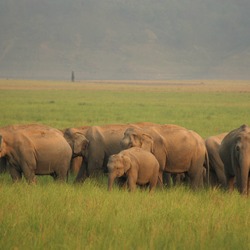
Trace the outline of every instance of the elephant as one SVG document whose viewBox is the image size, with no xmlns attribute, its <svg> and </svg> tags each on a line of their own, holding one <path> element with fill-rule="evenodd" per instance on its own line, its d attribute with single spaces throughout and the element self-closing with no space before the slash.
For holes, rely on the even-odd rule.
<svg viewBox="0 0 250 250">
<path fill-rule="evenodd" d="M 205 141 L 205 143 L 207 150 L 209 159 L 210 173 L 209 172 L 210 180 L 210 185 L 214 187 L 218 186 L 224 188 L 226 188 L 226 177 L 224 171 L 224 166 L 219 154 L 219 148 L 223 139 L 227 134 L 228 133 L 224 133 L 217 135 L 208 137 Z"/>
<path fill-rule="evenodd" d="M 187 129 L 176 125 L 166 124 L 161 126 L 146 128 L 128 128 L 125 132 L 121 143 L 124 149 L 132 147 L 140 147 L 154 154 L 160 165 L 160 174 L 161 178 L 164 171 L 169 173 L 176 174 L 185 173 L 189 177 L 191 188 L 196 189 L 203 186 L 203 182 L 204 166 L 209 169 L 209 164 L 208 157 L 204 141 L 198 134 L 193 131 Z"/>
<path fill-rule="evenodd" d="M 239 127 L 229 132 L 224 138 L 221 143 L 219 150 L 219 154 L 221 158 L 224 165 L 224 169 L 228 188 L 230 192 L 234 190 L 234 185 L 235 183 L 239 191 L 243 195 L 249 195 L 250 187 L 250 127 L 244 124 Z"/>
<path fill-rule="evenodd" d="M 72 149 L 63 136 L 62 132 L 56 129 L 44 125 L 36 124 L 28 124 L 26 125 L 18 125 L 8 126 L 0 128 L 0 158 L 4 157 L 6 159 L 8 168 L 13 181 L 14 182 L 19 181 L 22 177 L 23 174 L 28 183 L 36 183 L 36 175 L 51 175 L 56 180 L 62 180 L 66 182 L 72 156 Z"/>
<path fill-rule="evenodd" d="M 158 125 L 153 123 L 141 122 L 143 123 L 127 124 L 115 124 L 100 126 L 91 126 L 87 128 L 83 126 L 83 129 L 79 128 L 70 128 L 66 129 L 64 133 L 68 133 L 68 139 L 74 141 L 73 135 L 78 132 L 81 132 L 89 142 L 87 147 L 84 153 L 82 153 L 82 164 L 75 179 L 75 183 L 80 183 L 85 181 L 85 179 L 91 176 L 96 176 L 102 173 L 108 173 L 107 166 L 108 159 L 110 155 L 119 153 L 122 149 L 120 142 L 126 129 L 131 126 L 138 127 L 147 127 L 152 125 L 156 126 Z"/>
<path fill-rule="evenodd" d="M 86 148 L 89 142 L 84 135 L 85 131 L 91 126 L 80 126 L 82 127 L 74 128 L 68 128 L 61 130 L 64 135 L 65 139 L 67 140 L 71 147 L 73 147 L 73 145 L 76 145 L 80 146 L 79 141 L 80 140 L 82 139 L 83 147 L 78 151 L 81 151 L 81 153 L 77 155 L 76 151 L 74 154 L 74 157 L 72 157 L 70 168 L 70 173 L 74 175 L 77 175 L 82 164 L 83 154 L 84 156 L 84 151 Z M 77 139 L 78 142 L 74 143 Z M 74 146 L 75 150 L 77 149 Z"/>
<path fill-rule="evenodd" d="M 153 154 L 141 148 L 134 147 L 124 150 L 117 154 L 111 155 L 107 164 L 108 170 L 108 190 L 111 191 L 113 184 L 114 180 L 118 177 L 126 176 L 128 185 L 130 191 L 134 191 L 136 188 L 136 184 L 140 185 L 144 185 L 149 183 L 149 192 L 152 192 L 155 188 L 157 184 L 159 175 L 159 164 L 157 160 Z"/>
<path fill-rule="evenodd" d="M 74 129 L 66 129 L 65 131 L 64 129 L 63 135 L 66 140 L 69 144 L 72 149 L 72 156 L 73 160 L 75 158 L 82 157 L 84 156 L 88 146 L 89 142 L 89 141 L 85 136 L 83 131 L 81 131 Z"/>
</svg>

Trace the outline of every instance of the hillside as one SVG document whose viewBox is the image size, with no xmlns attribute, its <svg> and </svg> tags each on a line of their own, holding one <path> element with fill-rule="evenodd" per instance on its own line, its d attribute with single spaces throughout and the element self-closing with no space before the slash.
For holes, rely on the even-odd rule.
<svg viewBox="0 0 250 250">
<path fill-rule="evenodd" d="M 249 79 L 250 51 L 250 20 L 249 16 L 250 2 L 246 0 L 232 1 L 234 0 L 220 1 L 212 0 L 208 1 L 192 0 L 175 1 L 169 0 L 72 0 L 0 0 L 0 78 L 11 77 L 45 79 L 70 79 L 71 70 L 75 70 L 76 79 L 180 79 L 206 78 Z"/>
</svg>

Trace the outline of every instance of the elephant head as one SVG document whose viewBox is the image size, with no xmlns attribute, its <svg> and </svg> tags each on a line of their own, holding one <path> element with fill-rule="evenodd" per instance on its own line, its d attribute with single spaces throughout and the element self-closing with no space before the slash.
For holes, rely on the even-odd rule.
<svg viewBox="0 0 250 250">
<path fill-rule="evenodd" d="M 150 135 L 146 133 L 141 129 L 131 128 L 129 128 L 125 131 L 124 136 L 121 142 L 122 147 L 125 149 L 132 147 L 139 147 L 143 149 L 152 153 L 153 152 L 153 148 L 154 142 L 153 144 L 153 139 Z"/>
<path fill-rule="evenodd" d="M 108 190 L 110 191 L 112 188 L 115 178 L 123 176 L 129 170 L 131 166 L 131 161 L 129 157 L 124 155 L 118 154 L 117 155 L 113 155 L 109 157 L 109 160 L 107 165 L 109 174 L 108 183 Z"/>
<path fill-rule="evenodd" d="M 231 155 L 232 159 L 231 159 L 235 173 L 237 186 L 241 193 L 245 195 L 247 195 L 249 191 L 250 179 L 250 154 L 249 156 L 250 150 L 250 134 L 248 133 L 243 134 L 245 135 L 241 134 L 236 138 L 236 142 L 234 146 L 232 148 L 233 152 Z"/>
<path fill-rule="evenodd" d="M 66 129 L 64 133 L 64 137 L 72 148 L 73 155 L 72 156 L 73 158 L 79 156 L 85 156 L 88 146 L 89 142 L 86 138 L 83 133 L 75 129 L 69 128 L 70 129 Z"/>
</svg>

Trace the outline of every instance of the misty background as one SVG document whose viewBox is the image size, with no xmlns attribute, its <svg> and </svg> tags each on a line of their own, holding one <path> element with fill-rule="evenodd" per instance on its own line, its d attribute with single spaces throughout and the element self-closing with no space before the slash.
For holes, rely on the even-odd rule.
<svg viewBox="0 0 250 250">
<path fill-rule="evenodd" d="M 74 71 L 76 80 L 125 79 L 250 79 L 250 0 L 104 0 L 0 0 L 0 78 L 51 79 L 70 80 L 72 70 Z"/>
</svg>

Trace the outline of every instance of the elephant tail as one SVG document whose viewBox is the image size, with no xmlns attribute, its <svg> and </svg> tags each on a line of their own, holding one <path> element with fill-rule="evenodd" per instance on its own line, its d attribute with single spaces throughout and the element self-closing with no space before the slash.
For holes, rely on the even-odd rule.
<svg viewBox="0 0 250 250">
<path fill-rule="evenodd" d="M 69 176 L 69 171 L 68 169 L 66 176 L 66 181 L 68 184 Z"/>
</svg>

